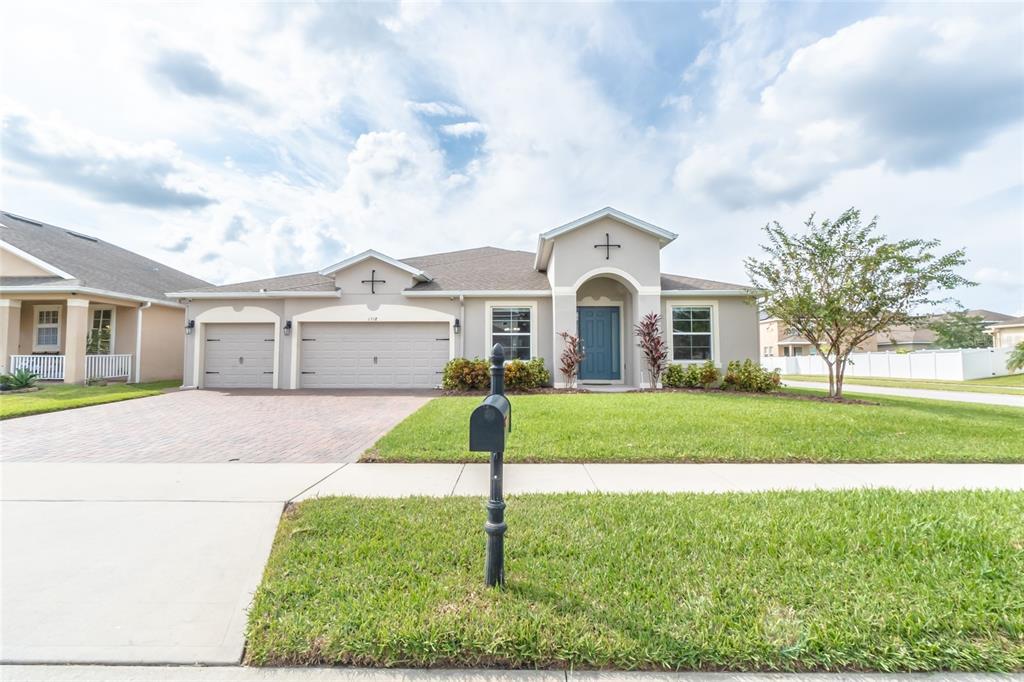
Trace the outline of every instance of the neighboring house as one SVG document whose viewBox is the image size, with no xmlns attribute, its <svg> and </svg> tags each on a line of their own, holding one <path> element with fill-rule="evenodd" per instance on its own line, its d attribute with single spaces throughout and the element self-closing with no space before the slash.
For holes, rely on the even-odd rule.
<svg viewBox="0 0 1024 682">
<path fill-rule="evenodd" d="M 564 346 L 560 332 L 580 333 L 587 352 L 580 377 L 582 382 L 640 385 L 645 369 L 632 329 L 642 315 L 652 312 L 663 315 L 672 361 L 684 363 L 711 361 L 720 366 L 757 355 L 757 313 L 752 291 L 744 286 L 662 273 L 660 253 L 677 235 L 609 207 L 539 235 L 536 253 L 486 247 L 397 260 L 372 249 L 317 271 L 210 288 L 179 288 L 168 295 L 187 303 L 191 333 L 186 340 L 185 383 L 202 388 L 262 387 L 267 388 L 433 387 L 439 384 L 444 363 L 457 356 L 486 357 L 493 343 L 501 342 L 509 359 L 543 357 L 557 387 L 565 384 L 556 367 Z"/>
<path fill-rule="evenodd" d="M 1024 342 L 1024 316 L 1009 318 L 989 327 L 988 331 L 993 336 L 993 347 L 999 348 L 1006 347 L 1014 347 L 1019 343 Z"/>
<path fill-rule="evenodd" d="M 6 372 L 28 367 L 43 379 L 79 383 L 91 378 L 122 379 L 133 382 L 180 378 L 183 359 L 185 314 L 183 305 L 163 294 L 168 290 L 209 286 L 206 282 L 93 237 L 7 213 L 0 213 L 0 362 Z"/>
<path fill-rule="evenodd" d="M 942 315 L 928 317 L 918 325 L 898 325 L 885 332 L 871 336 L 856 348 L 860 352 L 890 351 L 907 352 L 934 348 L 937 337 L 936 333 L 927 327 L 930 321 L 941 319 Z M 760 343 L 762 357 L 814 355 L 816 351 L 813 345 L 793 330 L 788 328 L 776 318 L 762 316 L 760 323 Z M 1007 315 L 982 309 L 966 310 L 967 316 L 980 317 L 988 327 L 1012 319 Z"/>
</svg>

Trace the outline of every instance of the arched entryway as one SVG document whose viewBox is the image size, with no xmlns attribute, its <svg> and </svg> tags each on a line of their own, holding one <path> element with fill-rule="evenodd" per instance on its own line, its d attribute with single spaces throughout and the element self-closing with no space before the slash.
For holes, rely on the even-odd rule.
<svg viewBox="0 0 1024 682">
<path fill-rule="evenodd" d="M 580 384 L 613 384 L 632 383 L 633 361 L 631 354 L 632 322 L 634 315 L 634 296 L 637 288 L 625 277 L 611 271 L 591 275 L 577 285 L 575 294 L 576 308 L 577 332 L 585 349 L 585 359 L 580 369 L 579 380 Z"/>
</svg>

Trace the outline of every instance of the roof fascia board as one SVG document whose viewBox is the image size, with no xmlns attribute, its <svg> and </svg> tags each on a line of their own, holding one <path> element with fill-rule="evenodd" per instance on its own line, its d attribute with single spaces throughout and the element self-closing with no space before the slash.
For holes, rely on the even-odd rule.
<svg viewBox="0 0 1024 682">
<path fill-rule="evenodd" d="M 76 279 L 72 275 L 5 241 L 0 240 L 0 247 L 12 254 L 21 258 L 46 271 L 56 276 L 66 279 Z"/>
<path fill-rule="evenodd" d="M 168 292 L 166 296 L 182 299 L 255 299 L 278 298 L 338 298 L 341 294 L 340 289 L 333 292 L 315 291 L 260 291 L 256 292 L 206 291 L 191 292 L 187 291 L 179 292 Z"/>
<path fill-rule="evenodd" d="M 468 297 L 490 297 L 497 298 L 520 297 L 550 297 L 553 293 L 549 290 L 447 290 L 413 291 L 407 290 L 402 292 L 405 297 L 424 298 L 432 297 L 439 298 L 446 298 L 463 296 Z"/>
<path fill-rule="evenodd" d="M 427 282 L 433 280 L 427 273 L 372 249 L 368 250 L 320 270 L 318 274 L 324 276 L 328 276 L 370 258 L 375 258 L 387 264 L 407 272 L 422 281 Z"/>
<path fill-rule="evenodd" d="M 87 294 L 140 302 L 147 302 L 158 305 L 179 308 L 184 307 L 176 302 L 147 297 L 88 287 L 72 286 L 0 286 L 0 294 Z"/>
<path fill-rule="evenodd" d="M 603 218 L 610 217 L 645 232 L 657 237 L 666 244 L 677 238 L 677 234 L 669 231 L 647 222 L 624 213 L 611 207 L 606 207 L 573 221 L 557 227 L 541 234 L 541 239 L 548 240 L 566 233 Z"/>
<path fill-rule="evenodd" d="M 682 297 L 723 296 L 751 297 L 759 295 L 761 292 L 754 290 L 738 290 L 734 289 L 724 290 L 710 290 L 689 289 L 685 290 L 662 290 L 660 295 L 668 297 Z"/>
</svg>

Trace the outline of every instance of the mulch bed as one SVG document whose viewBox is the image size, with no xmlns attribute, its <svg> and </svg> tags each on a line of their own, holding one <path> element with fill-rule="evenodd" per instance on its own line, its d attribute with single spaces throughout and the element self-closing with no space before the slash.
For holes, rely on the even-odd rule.
<svg viewBox="0 0 1024 682">
<path fill-rule="evenodd" d="M 27 387 L 29 388 L 13 389 L 0 389 L 0 394 L 4 395 L 25 393 L 39 391 L 41 387 Z"/>
</svg>

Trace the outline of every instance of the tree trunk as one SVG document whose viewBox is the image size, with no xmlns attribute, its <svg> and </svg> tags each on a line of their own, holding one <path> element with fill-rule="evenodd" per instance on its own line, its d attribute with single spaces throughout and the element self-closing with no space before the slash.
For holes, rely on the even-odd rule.
<svg viewBox="0 0 1024 682">
<path fill-rule="evenodd" d="M 837 362 L 837 377 L 835 398 L 842 398 L 843 384 L 845 376 L 845 371 L 849 353 L 840 357 Z"/>
<path fill-rule="evenodd" d="M 825 356 L 825 361 L 828 368 L 829 378 L 829 382 L 828 393 L 829 397 L 834 397 L 835 393 L 835 372 L 834 363 L 827 359 L 828 356 Z"/>
</svg>

